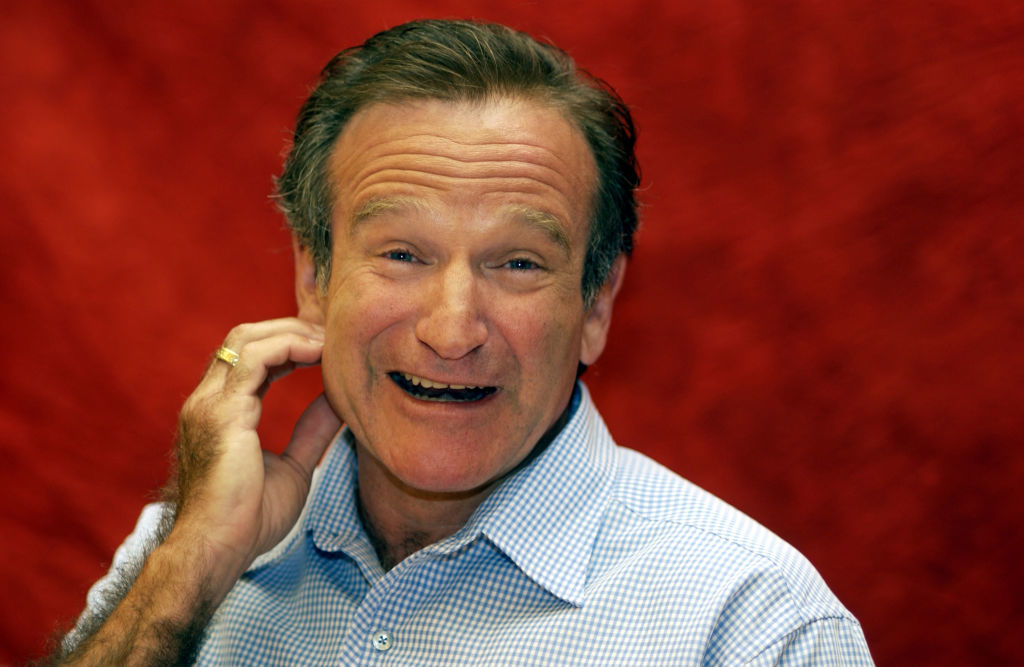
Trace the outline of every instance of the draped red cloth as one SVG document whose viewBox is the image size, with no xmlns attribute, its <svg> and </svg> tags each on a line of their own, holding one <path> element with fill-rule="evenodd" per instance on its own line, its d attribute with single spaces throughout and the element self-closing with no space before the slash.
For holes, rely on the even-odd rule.
<svg viewBox="0 0 1024 667">
<path fill-rule="evenodd" d="M 500 9 L 485 1 L 391 2 L 102 2 L 6 2 L 0 20 L 1 354 L 0 663 L 39 657 L 50 634 L 74 618 L 88 589 L 165 476 L 177 409 L 231 325 L 293 313 L 289 239 L 268 195 L 295 112 L 322 64 L 337 51 L 389 25 L 422 15 L 491 18 L 551 39 L 616 87 L 635 109 L 645 178 L 642 233 L 617 308 L 608 351 L 586 378 L 618 441 L 644 451 L 763 522 L 807 554 L 858 618 L 880 664 L 975 664 L 1012 662 L 1022 622 L 1021 540 L 1024 421 L 1020 393 L 1024 372 L 1024 9 L 1015 2 L 669 2 L 519 2 Z M 269 448 L 280 449 L 295 417 L 317 391 L 314 371 L 272 389 L 263 433 Z"/>
</svg>

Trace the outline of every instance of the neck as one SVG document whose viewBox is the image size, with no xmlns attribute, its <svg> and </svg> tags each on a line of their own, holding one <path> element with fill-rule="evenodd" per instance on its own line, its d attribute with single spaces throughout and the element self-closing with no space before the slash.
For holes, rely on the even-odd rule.
<svg viewBox="0 0 1024 667">
<path fill-rule="evenodd" d="M 424 547 L 439 541 L 457 532 L 498 483 L 494 482 L 469 492 L 440 494 L 422 492 L 407 486 L 391 474 L 374 458 L 357 448 L 360 482 L 358 500 L 360 518 L 383 569 L 389 570 L 400 561 Z"/>
</svg>

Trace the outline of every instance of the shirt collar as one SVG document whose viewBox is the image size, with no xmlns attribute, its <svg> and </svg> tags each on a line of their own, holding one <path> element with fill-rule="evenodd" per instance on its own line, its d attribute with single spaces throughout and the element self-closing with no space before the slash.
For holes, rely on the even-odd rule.
<svg viewBox="0 0 1024 667">
<path fill-rule="evenodd" d="M 376 556 L 361 524 L 356 502 L 358 484 L 356 474 L 357 467 L 351 432 L 346 426 L 337 435 L 314 472 L 309 496 L 300 516 L 286 538 L 268 552 L 258 557 L 250 567 L 250 571 L 273 564 L 287 554 L 300 536 L 309 533 L 315 546 L 326 553 L 344 551 L 350 553 L 361 566 L 369 568 L 371 564 L 377 564 Z"/>
<path fill-rule="evenodd" d="M 552 594 L 574 605 L 582 605 L 589 563 L 603 513 L 610 499 L 615 467 L 615 445 L 583 384 L 578 383 L 579 403 L 563 430 L 532 463 L 503 482 L 483 503 L 460 533 L 469 536 L 482 533 L 529 577 Z"/>
<path fill-rule="evenodd" d="M 357 503 L 358 485 L 354 436 L 346 426 L 341 432 L 319 468 L 324 470 L 323 481 L 315 490 L 312 500 L 313 509 L 307 527 L 317 548 L 326 552 L 346 551 L 365 569 L 373 570 L 372 574 L 377 575 L 381 574 L 378 560 L 360 519 Z"/>
<path fill-rule="evenodd" d="M 600 525 L 601 518 L 610 499 L 615 466 L 615 446 L 583 383 L 579 382 L 574 393 L 572 413 L 564 428 L 531 463 L 508 478 L 491 493 L 460 531 L 427 549 L 450 554 L 482 536 L 505 554 L 526 576 L 555 596 L 573 605 L 582 606 L 591 553 Z M 351 555 L 371 580 L 381 574 L 376 556 L 362 526 L 356 504 L 357 468 L 351 433 L 346 427 L 340 432 L 315 473 L 309 500 L 288 537 L 254 562 L 250 570 L 271 564 L 286 554 L 298 536 L 308 531 L 317 549 L 329 552 L 343 551 Z"/>
</svg>

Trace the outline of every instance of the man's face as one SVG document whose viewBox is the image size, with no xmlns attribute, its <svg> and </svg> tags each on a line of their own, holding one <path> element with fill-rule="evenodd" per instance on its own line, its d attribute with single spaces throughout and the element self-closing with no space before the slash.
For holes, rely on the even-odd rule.
<svg viewBox="0 0 1024 667">
<path fill-rule="evenodd" d="M 322 367 L 325 390 L 332 406 L 354 432 L 361 457 L 369 455 L 410 489 L 434 493 L 463 492 L 482 488 L 520 463 L 564 409 L 570 397 L 578 361 L 593 362 L 602 350 L 608 320 L 583 307 L 580 284 L 596 170 L 584 137 L 556 110 L 523 100 L 501 100 L 478 104 L 431 101 L 373 105 L 355 114 L 339 139 L 329 167 L 334 193 L 332 271 L 326 293 L 316 295 L 315 309 L 327 328 Z"/>
</svg>

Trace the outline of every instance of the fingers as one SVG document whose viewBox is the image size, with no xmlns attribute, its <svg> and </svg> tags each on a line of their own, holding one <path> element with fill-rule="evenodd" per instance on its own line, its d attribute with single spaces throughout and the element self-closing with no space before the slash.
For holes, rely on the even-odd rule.
<svg viewBox="0 0 1024 667">
<path fill-rule="evenodd" d="M 228 390 L 262 395 L 268 384 L 288 374 L 297 367 L 319 363 L 323 340 L 323 328 L 297 318 L 283 318 L 256 323 L 239 325 L 230 331 L 222 346 L 238 354 L 238 362 L 233 366 L 214 356 L 202 382 L 210 392 Z"/>
<path fill-rule="evenodd" d="M 323 346 L 323 328 L 296 318 L 284 318 L 235 327 L 229 334 L 224 345 L 239 355 L 238 363 L 233 366 L 215 357 L 197 387 L 183 405 L 181 419 L 188 424 L 200 424 L 211 441 L 258 444 L 256 430 L 262 410 L 262 398 L 272 382 L 288 374 L 297 367 L 318 364 Z"/>
<path fill-rule="evenodd" d="M 262 394 L 267 380 L 276 380 L 290 373 L 298 364 L 309 365 L 319 362 L 323 347 L 323 339 L 295 333 L 287 332 L 273 335 L 247 343 L 238 350 L 240 359 L 236 367 L 228 367 L 223 386 L 226 391 L 250 394 Z"/>
<path fill-rule="evenodd" d="M 297 318 L 280 318 L 261 322 L 241 324 L 237 326 L 230 331 L 224 341 L 222 347 L 238 354 L 239 358 L 234 366 L 214 356 L 211 360 L 208 369 L 208 373 L 212 372 L 222 376 L 241 362 L 241 350 L 250 343 L 277 335 L 288 333 L 310 337 L 322 337 L 323 333 L 322 327 Z"/>
<path fill-rule="evenodd" d="M 235 350 L 252 341 L 269 337 L 277 334 L 290 332 L 305 335 L 322 334 L 324 328 L 301 319 L 293 317 L 288 317 L 262 321 L 261 322 L 240 324 L 230 331 L 224 342 L 224 346 Z"/>
<path fill-rule="evenodd" d="M 297 463 L 308 479 L 321 456 L 341 426 L 341 422 L 329 404 L 324 394 L 320 394 L 306 409 L 297 422 L 290 441 L 282 456 L 289 457 Z"/>
</svg>

